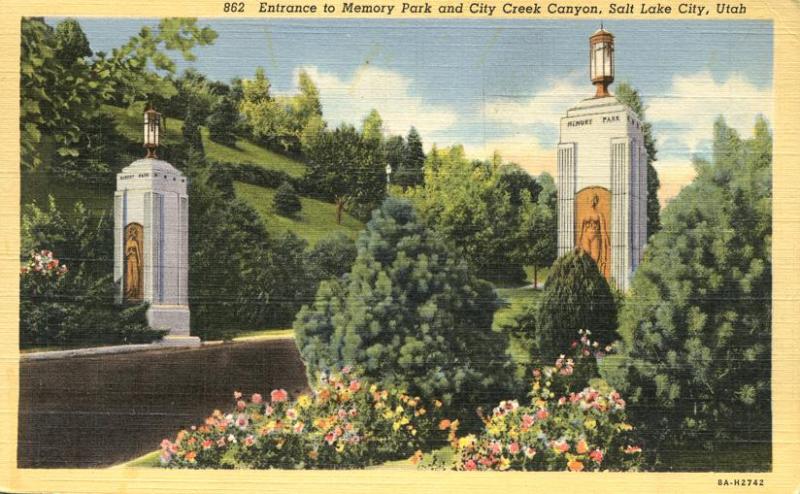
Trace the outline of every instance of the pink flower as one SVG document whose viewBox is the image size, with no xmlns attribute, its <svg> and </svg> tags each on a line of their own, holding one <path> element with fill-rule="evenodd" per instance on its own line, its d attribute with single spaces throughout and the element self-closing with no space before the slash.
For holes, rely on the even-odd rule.
<svg viewBox="0 0 800 494">
<path fill-rule="evenodd" d="M 529 459 L 533 458 L 536 454 L 536 450 L 533 448 L 529 446 L 530 447 L 526 447 L 524 452 L 526 457 Z"/>
<path fill-rule="evenodd" d="M 477 466 L 474 460 L 471 459 L 464 463 L 465 470 L 469 471 L 473 471 L 476 470 Z"/>
<path fill-rule="evenodd" d="M 637 446 L 630 445 L 623 451 L 627 454 L 631 454 L 638 453 L 642 451 L 641 447 Z"/>
<path fill-rule="evenodd" d="M 520 451 L 520 446 L 517 442 L 513 442 L 509 444 L 508 449 L 510 453 L 515 455 L 519 453 Z"/>
<path fill-rule="evenodd" d="M 247 415 L 243 414 L 239 414 L 237 417 L 236 422 L 236 426 L 242 429 L 246 428 L 249 422 Z"/>
<path fill-rule="evenodd" d="M 562 440 L 561 440 L 553 442 L 553 447 L 555 451 L 561 453 L 565 453 L 569 450 L 569 446 L 567 442 Z"/>
<path fill-rule="evenodd" d="M 242 393 L 238 391 L 234 391 L 233 396 L 234 394 L 234 399 L 238 400 L 242 397 Z"/>
<path fill-rule="evenodd" d="M 567 401 L 566 397 L 562 396 L 563 397 L 560 397 L 558 401 L 558 405 L 562 406 L 567 403 L 565 402 Z"/>
<path fill-rule="evenodd" d="M 354 417 L 358 414 L 358 410 L 355 408 L 351 408 L 348 413 L 350 417 Z"/>
<path fill-rule="evenodd" d="M 533 377 L 538 378 L 541 376 L 541 371 L 538 369 L 534 369 L 532 373 L 533 375 Z"/>
<path fill-rule="evenodd" d="M 210 439 L 205 439 L 201 444 L 204 450 L 210 449 L 212 447 L 213 443 L 214 442 Z"/>
<path fill-rule="evenodd" d="M 217 441 L 217 446 L 222 447 L 224 447 L 226 443 L 225 439 L 224 437 L 220 437 Z"/>
<path fill-rule="evenodd" d="M 348 365 L 342 368 L 342 374 L 346 374 L 345 375 L 349 374 L 352 370 L 352 366 Z"/>
<path fill-rule="evenodd" d="M 502 451 L 502 446 L 499 442 L 495 441 L 494 440 L 491 444 L 490 448 L 492 452 L 492 453 L 496 455 L 501 453 Z"/>
<path fill-rule="evenodd" d="M 265 408 L 265 416 L 268 416 L 272 414 L 274 410 L 273 409 L 270 405 L 267 405 Z"/>
<path fill-rule="evenodd" d="M 291 420 L 295 420 L 297 417 L 297 413 L 295 409 L 293 408 L 289 408 L 286 412 L 286 417 L 290 419 Z"/>
<path fill-rule="evenodd" d="M 590 458 L 598 464 L 602 462 L 604 456 L 602 451 L 598 449 L 594 449 L 589 455 Z"/>
<path fill-rule="evenodd" d="M 263 400 L 262 394 L 256 393 L 252 395 L 251 399 L 252 403 L 257 404 L 261 404 Z"/>
<path fill-rule="evenodd" d="M 300 421 L 299 421 L 293 426 L 293 430 L 294 432 L 299 434 L 300 433 L 304 430 L 304 423 Z"/>
<path fill-rule="evenodd" d="M 288 397 L 288 393 L 283 389 L 272 390 L 270 397 L 271 395 L 271 401 L 275 403 L 282 402 L 286 401 Z"/>
<path fill-rule="evenodd" d="M 350 384 L 349 385 L 349 390 L 352 392 L 356 392 L 360 389 L 361 385 L 359 381 L 357 380 L 351 380 Z"/>
<path fill-rule="evenodd" d="M 251 446 L 255 444 L 255 438 L 251 435 L 249 435 L 245 438 L 244 443 L 247 446 Z"/>
<path fill-rule="evenodd" d="M 335 441 L 336 440 L 336 436 L 331 432 L 330 432 L 326 434 L 324 438 L 326 442 L 330 445 L 332 445 Z"/>
<path fill-rule="evenodd" d="M 536 417 L 537 419 L 542 420 L 547 419 L 549 416 L 549 412 L 545 409 L 539 409 L 536 413 Z"/>
<path fill-rule="evenodd" d="M 167 450 L 170 449 L 170 448 L 172 444 L 169 440 L 165 438 L 162 441 L 160 444 L 161 449 Z"/>
<path fill-rule="evenodd" d="M 522 423 L 521 425 L 523 430 L 527 430 L 528 429 L 533 425 L 534 421 L 534 417 L 530 415 L 526 414 L 522 416 Z"/>
</svg>

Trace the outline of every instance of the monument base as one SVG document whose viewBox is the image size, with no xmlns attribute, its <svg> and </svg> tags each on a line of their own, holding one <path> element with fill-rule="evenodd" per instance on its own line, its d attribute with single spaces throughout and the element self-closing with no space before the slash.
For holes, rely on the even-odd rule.
<svg viewBox="0 0 800 494">
<path fill-rule="evenodd" d="M 174 336 L 170 334 L 166 336 L 161 340 L 157 344 L 164 347 L 200 347 L 202 343 L 199 337 L 193 336 Z"/>
<path fill-rule="evenodd" d="M 148 322 L 151 328 L 159 330 L 169 330 L 167 337 L 190 337 L 190 311 L 188 306 L 184 305 L 151 305 L 146 313 Z"/>
</svg>

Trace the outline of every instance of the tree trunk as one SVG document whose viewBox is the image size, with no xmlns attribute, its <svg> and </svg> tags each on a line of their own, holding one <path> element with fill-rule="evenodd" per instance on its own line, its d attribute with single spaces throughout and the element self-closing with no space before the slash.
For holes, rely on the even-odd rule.
<svg viewBox="0 0 800 494">
<path fill-rule="evenodd" d="M 337 225 L 341 225 L 344 206 L 345 205 L 345 201 L 337 197 L 336 202 L 336 219 Z"/>
<path fill-rule="evenodd" d="M 532 267 L 534 268 L 533 273 L 533 281 L 534 289 L 538 289 L 538 281 L 537 266 L 535 265 Z"/>
</svg>

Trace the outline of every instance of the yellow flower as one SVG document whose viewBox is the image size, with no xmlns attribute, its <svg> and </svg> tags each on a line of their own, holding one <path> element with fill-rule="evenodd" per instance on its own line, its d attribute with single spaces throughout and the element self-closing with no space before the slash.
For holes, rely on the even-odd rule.
<svg viewBox="0 0 800 494">
<path fill-rule="evenodd" d="M 533 387 L 533 391 L 538 391 L 540 388 L 540 384 L 538 381 L 534 383 Z"/>
<path fill-rule="evenodd" d="M 393 431 L 398 431 L 401 426 L 401 423 L 397 421 L 393 423 L 392 427 Z"/>
<path fill-rule="evenodd" d="M 435 408 L 441 408 L 442 404 L 443 403 L 439 400 L 434 400 L 434 404 Z"/>
<path fill-rule="evenodd" d="M 304 394 L 299 397 L 297 401 L 296 408 L 301 409 L 306 408 L 311 405 L 311 400 L 309 396 Z"/>
<path fill-rule="evenodd" d="M 402 406 L 398 405 L 395 410 L 395 413 L 399 414 L 403 414 L 404 410 Z"/>
<path fill-rule="evenodd" d="M 504 456 L 500 458 L 499 466 L 499 470 L 508 470 L 510 467 L 510 463 L 509 459 Z"/>
<path fill-rule="evenodd" d="M 595 419 L 589 418 L 591 419 L 587 419 L 584 423 L 584 425 L 587 429 L 592 430 L 596 428 L 597 423 Z"/>
<path fill-rule="evenodd" d="M 339 441 L 338 445 L 337 443 L 336 451 L 340 453 L 344 450 L 345 444 L 341 441 Z"/>
<path fill-rule="evenodd" d="M 633 429 L 633 426 L 629 424 L 625 423 L 619 424 L 619 429 L 624 431 L 628 431 Z"/>
<path fill-rule="evenodd" d="M 387 410 L 383 413 L 383 417 L 386 419 L 392 419 L 394 416 L 395 415 L 393 411 L 389 410 Z"/>
<path fill-rule="evenodd" d="M 377 386 L 374 384 L 372 384 L 369 389 L 369 390 L 371 393 L 375 393 L 377 390 Z"/>
<path fill-rule="evenodd" d="M 474 435 L 473 434 L 469 434 L 469 435 L 459 438 L 458 443 L 459 448 L 464 448 L 473 445 L 476 439 Z"/>
</svg>

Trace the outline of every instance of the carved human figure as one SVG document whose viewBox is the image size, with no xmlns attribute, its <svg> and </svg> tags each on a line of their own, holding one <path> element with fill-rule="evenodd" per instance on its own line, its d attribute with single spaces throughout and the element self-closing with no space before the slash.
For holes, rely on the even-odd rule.
<svg viewBox="0 0 800 494">
<path fill-rule="evenodd" d="M 129 300 L 140 300 L 142 297 L 142 282 L 143 260 L 141 245 L 141 226 L 136 224 L 130 224 L 127 229 L 127 237 L 125 245 L 125 264 L 126 268 L 124 297 Z"/>
<path fill-rule="evenodd" d="M 579 243 L 580 248 L 585 252 L 596 262 L 601 273 L 607 276 L 610 250 L 610 243 L 605 215 L 597 208 L 601 198 L 594 192 L 591 199 L 591 210 L 585 214 L 581 221 Z"/>
</svg>

